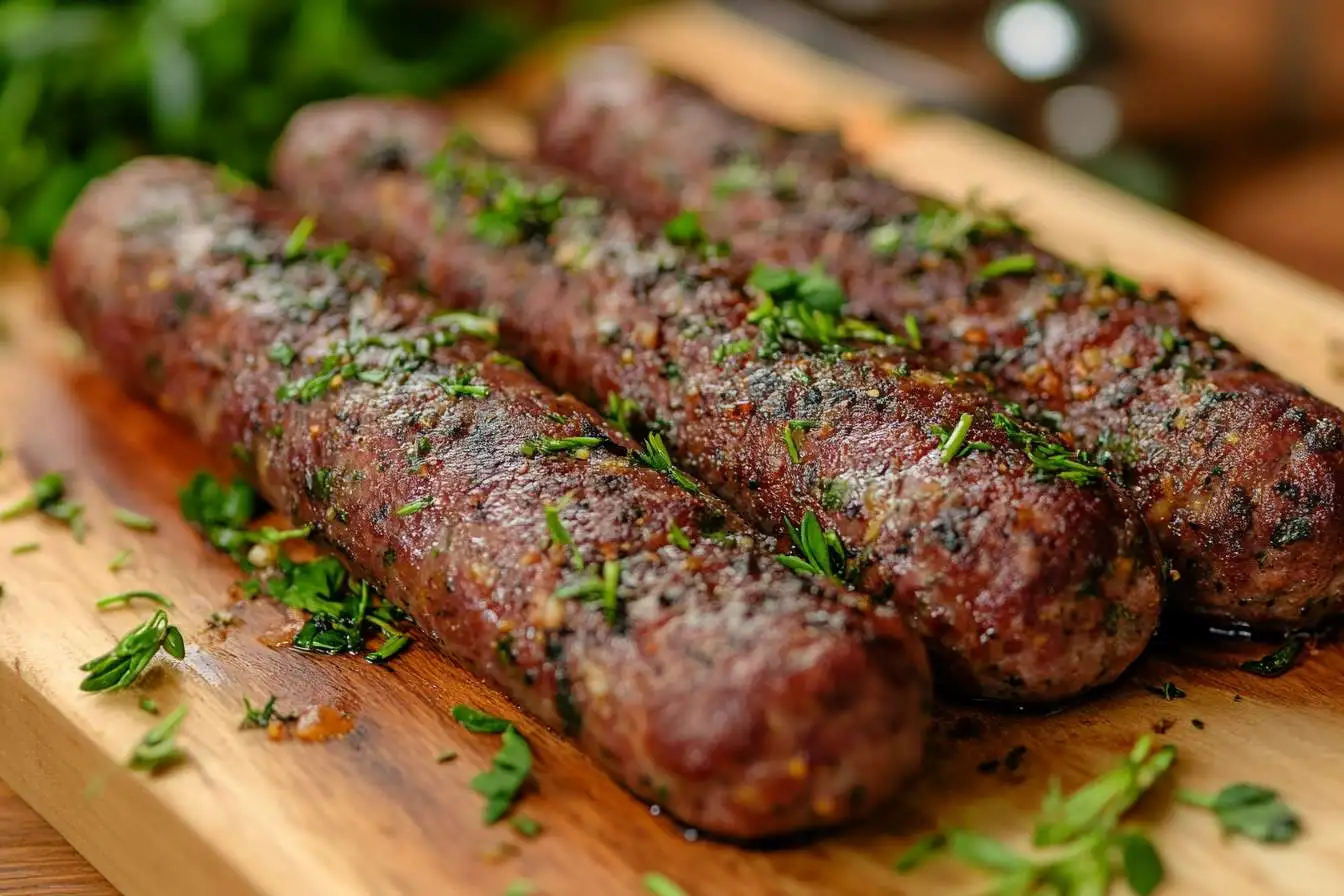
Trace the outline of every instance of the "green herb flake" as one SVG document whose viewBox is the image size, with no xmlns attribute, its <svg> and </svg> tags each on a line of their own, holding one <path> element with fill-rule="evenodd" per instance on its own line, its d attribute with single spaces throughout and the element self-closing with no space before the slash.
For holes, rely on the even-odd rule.
<svg viewBox="0 0 1344 896">
<path fill-rule="evenodd" d="M 945 850 L 948 843 L 947 835 L 943 832 L 937 831 L 925 835 L 918 840 L 895 861 L 894 868 L 898 873 L 908 873 L 921 866 L 931 858 Z"/>
<path fill-rule="evenodd" d="M 1057 478 L 1079 485 L 1087 485 L 1101 481 L 1105 475 L 1104 469 L 1092 463 L 1085 453 L 1070 450 L 1044 435 L 1023 428 L 1019 423 L 1003 413 L 996 412 L 993 417 L 994 426 L 1004 432 L 1011 442 L 1026 454 L 1040 479 Z"/>
<path fill-rule="evenodd" d="M 1177 798 L 1183 802 L 1210 810 L 1214 813 L 1224 835 L 1240 835 L 1262 843 L 1279 844 L 1291 842 L 1301 833 L 1300 817 L 1280 799 L 1276 791 L 1254 784 L 1238 783 L 1230 785 L 1214 795 L 1207 795 L 1185 790 L 1178 791 Z"/>
<path fill-rule="evenodd" d="M 1036 257 L 1029 253 L 1022 253 L 998 258 L 984 265 L 975 276 L 978 281 L 987 281 L 1006 276 L 1019 275 L 1027 275 L 1035 272 L 1037 265 Z"/>
<path fill-rule="evenodd" d="M 295 260 L 303 253 L 307 243 L 316 226 L 316 220 L 310 216 L 304 216 L 295 226 L 287 238 L 282 251 L 283 257 L 286 261 Z"/>
<path fill-rule="evenodd" d="M 943 464 L 949 464 L 955 459 L 966 456 L 976 451 L 992 452 L 994 446 L 981 441 L 967 441 L 966 438 L 973 423 L 973 414 L 963 413 L 950 431 L 939 424 L 930 425 L 929 432 L 939 439 L 940 459 Z"/>
<path fill-rule="evenodd" d="M 1277 677 L 1283 675 L 1294 666 L 1307 642 L 1308 637 L 1300 633 L 1295 633 L 1288 636 L 1283 645 L 1270 654 L 1260 659 L 1243 662 L 1238 667 L 1243 671 L 1263 677 Z"/>
<path fill-rule="evenodd" d="M 720 364 L 728 358 L 749 352 L 754 344 L 751 339 L 739 339 L 715 346 L 712 356 L 713 363 Z"/>
<path fill-rule="evenodd" d="M 663 474 L 673 482 L 691 494 L 697 494 L 701 491 L 697 482 L 674 466 L 661 434 L 653 433 L 646 439 L 644 451 L 635 453 L 632 457 L 634 462 Z"/>
<path fill-rule="evenodd" d="M 504 891 L 503 896 L 533 896 L 537 891 L 536 886 L 529 880 L 523 878 L 519 878 L 509 883 Z"/>
<path fill-rule="evenodd" d="M 185 657 L 185 647 L 181 633 L 176 627 L 169 624 L 167 615 L 161 608 L 148 620 L 130 631 L 107 653 L 83 664 L 79 669 L 88 673 L 79 686 L 81 690 L 87 692 L 109 692 L 123 689 L 135 682 L 160 649 L 179 660 Z"/>
<path fill-rule="evenodd" d="M 522 836 L 531 839 L 539 836 L 543 829 L 540 823 L 528 816 L 520 814 L 515 814 L 509 818 L 509 825 Z"/>
<path fill-rule="evenodd" d="M 152 715 L 158 715 L 160 710 L 157 702 L 150 698 L 146 697 L 142 697 L 138 703 L 138 707 L 143 711 Z"/>
<path fill-rule="evenodd" d="M 604 418 L 609 422 L 619 431 L 627 436 L 632 435 L 632 423 L 641 414 L 639 406 L 635 401 L 624 398 L 617 392 L 608 393 Z"/>
<path fill-rule="evenodd" d="M 715 198 L 724 198 L 739 193 L 757 189 L 768 183 L 769 177 L 753 159 L 747 156 L 739 156 L 719 171 L 713 183 L 712 190 Z"/>
<path fill-rule="evenodd" d="M 508 720 L 487 714 L 467 705 L 459 704 L 452 707 L 451 712 L 452 717 L 469 732 L 477 734 L 501 734 L 513 724 Z"/>
<path fill-rule="evenodd" d="M 872 229 L 868 235 L 868 243 L 872 251 L 876 254 L 884 256 L 890 256 L 896 253 L 900 247 L 902 239 L 902 233 L 900 227 L 895 223 L 890 222 Z"/>
<path fill-rule="evenodd" d="M 692 546 L 688 536 L 675 521 L 670 521 L 668 528 L 668 543 L 673 545 L 684 551 L 690 551 Z"/>
<path fill-rule="evenodd" d="M 451 749 L 444 749 L 434 756 L 434 761 L 439 764 L 447 763 L 456 760 L 458 756 L 458 751 Z"/>
<path fill-rule="evenodd" d="M 483 812 L 483 820 L 487 825 L 495 823 L 505 816 L 520 796 L 531 774 L 532 754 L 527 742 L 511 724 L 502 731 L 501 747 L 492 759 L 492 768 L 475 776 L 471 782 L 472 789 L 486 798 L 486 803 Z"/>
<path fill-rule="evenodd" d="M 266 701 L 259 707 L 253 705 L 248 697 L 243 696 L 244 716 L 239 725 L 240 730 L 266 728 L 276 713 L 276 695 L 270 695 Z"/>
<path fill-rule="evenodd" d="M 403 505 L 395 510 L 395 515 L 399 517 L 405 517 L 417 514 L 424 510 L 432 505 L 433 501 L 432 497 L 423 497 L 414 500 Z"/>
<path fill-rule="evenodd" d="M 286 344 L 277 342 L 270 347 L 267 353 L 267 357 L 281 366 L 287 368 L 293 364 L 297 357 L 297 353 L 293 348 Z"/>
<path fill-rule="evenodd" d="M 684 210 L 665 223 L 662 233 L 668 242 L 675 246 L 686 248 L 694 248 L 706 243 L 707 236 L 702 226 L 698 213 L 690 210 Z"/>
<path fill-rule="evenodd" d="M 923 346 L 922 340 L 922 336 L 918 321 L 914 314 L 908 312 L 903 319 L 903 324 L 906 334 L 908 343 L 911 348 L 917 351 L 922 350 Z"/>
<path fill-rule="evenodd" d="M 10 550 L 11 555 L 16 556 L 35 552 L 40 550 L 41 545 L 37 542 L 27 542 L 14 545 Z"/>
<path fill-rule="evenodd" d="M 644 875 L 642 881 L 645 890 L 653 896 L 688 896 L 687 892 L 668 877 L 658 872 L 649 872 Z"/>
<path fill-rule="evenodd" d="M 1146 687 L 1150 692 L 1162 697 L 1164 700 L 1171 701 L 1186 698 L 1186 692 L 1176 685 L 1174 682 L 1167 681 L 1159 685 L 1153 685 Z"/>
<path fill-rule="evenodd" d="M 150 517 L 136 513 L 127 509 L 118 507 L 114 509 L 113 515 L 116 522 L 127 528 L 139 531 L 152 532 L 157 531 L 157 522 Z"/>
<path fill-rule="evenodd" d="M 375 650 L 364 657 L 366 661 L 373 664 L 385 663 L 402 651 L 411 643 L 411 638 L 404 633 L 396 632 L 386 636 L 382 644 Z"/>
<path fill-rule="evenodd" d="M 130 769 L 145 771 L 153 775 L 185 759 L 185 754 L 176 743 L 176 735 L 187 714 L 188 707 L 184 704 L 179 706 L 170 713 L 157 725 L 146 733 L 134 749 L 128 763 Z"/>
<path fill-rule="evenodd" d="M 147 600 L 166 608 L 173 608 L 173 604 L 170 599 L 155 592 L 144 590 L 133 590 L 104 597 L 96 601 L 95 607 L 102 610 L 120 606 L 129 606 L 132 600 L 139 599 Z"/>
<path fill-rule="evenodd" d="M 538 454 L 546 455 L 550 454 L 569 453 L 579 458 L 587 457 L 588 450 L 601 444 L 605 441 L 602 437 L 580 436 L 558 438 L 538 437 L 524 442 L 519 451 L 526 457 L 532 457 Z"/>
<path fill-rule="evenodd" d="M 802 462 L 796 434 L 810 430 L 819 426 L 820 422 L 815 420 L 793 419 L 786 422 L 781 432 L 781 437 L 786 447 L 791 463 L 796 465 Z"/>
</svg>

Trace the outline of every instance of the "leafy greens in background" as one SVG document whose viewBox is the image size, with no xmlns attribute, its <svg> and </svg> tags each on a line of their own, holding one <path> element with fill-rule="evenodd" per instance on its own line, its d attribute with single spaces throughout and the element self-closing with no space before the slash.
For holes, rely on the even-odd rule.
<svg viewBox="0 0 1344 896">
<path fill-rule="evenodd" d="M 595 0 L 536 0 L 530 3 L 397 2 L 390 0 L 146 0 L 102 3 L 53 0 L 0 0 L 0 242 L 23 245 L 43 255 L 64 213 L 85 183 L 140 153 L 175 153 L 223 163 L 254 180 L 264 181 L 268 153 L 291 113 L 307 102 L 356 93 L 405 93 L 431 95 L 489 74 L 551 23 L 600 13 L 611 4 Z"/>
</svg>

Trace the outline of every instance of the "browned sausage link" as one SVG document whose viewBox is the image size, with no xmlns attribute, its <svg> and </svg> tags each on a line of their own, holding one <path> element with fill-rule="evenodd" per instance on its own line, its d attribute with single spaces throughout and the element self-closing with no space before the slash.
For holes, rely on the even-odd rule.
<svg viewBox="0 0 1344 896">
<path fill-rule="evenodd" d="M 293 120 L 276 154 L 276 180 L 332 227 L 396 255 L 450 305 L 500 314 L 503 338 L 550 380 L 587 398 L 631 410 L 666 437 L 674 456 L 763 528 L 815 514 L 849 551 L 832 570 L 909 613 L 941 666 L 943 684 L 978 696 L 1047 701 L 1114 679 L 1141 651 L 1156 623 L 1159 593 L 1154 556 L 1142 525 L 1107 481 L 1088 486 L 1040 479 L 983 392 L 953 388 L 944 376 L 908 368 L 900 351 L 889 347 L 813 349 L 758 322 L 766 306 L 730 284 L 697 250 L 635 239 L 629 219 L 580 194 L 559 200 L 559 187 L 544 170 L 504 165 L 467 140 L 456 139 L 435 162 L 440 189 L 419 172 L 433 160 L 451 129 L 435 108 L 370 100 L 311 107 Z M 959 449 L 944 447 L 963 415 L 971 425 Z"/>
<path fill-rule="evenodd" d="M 1030 417 L 1054 423 L 1084 448 L 1107 457 L 1141 506 L 1175 569 L 1174 605 L 1186 613 L 1259 625 L 1305 625 L 1344 608 L 1344 418 L 1339 410 L 1262 368 L 1231 345 L 1193 324 L 1170 294 L 1149 292 L 1110 271 L 1085 271 L 1043 251 L 1004 217 L 948 208 L 905 191 L 864 166 L 831 135 L 795 135 L 741 117 L 691 85 L 652 74 L 629 54 L 601 52 L 579 64 L 539 127 L 542 158 L 603 185 L 652 228 L 683 207 L 701 209 L 710 237 L 731 237 L 742 257 L 808 263 L 820 259 L 844 283 L 857 313 L 871 313 L 890 326 L 916 314 L 928 359 L 938 368 L 983 373 L 1007 400 L 1021 402 Z"/>
<path fill-rule="evenodd" d="M 133 391 L 188 422 L 210 446 L 256 458 L 249 472 L 270 501 L 319 528 L 358 573 L 374 580 L 442 647 L 552 726 L 563 727 L 621 783 L 696 827 L 748 839 L 843 821 L 894 795 L 916 768 L 926 727 L 929 683 L 922 648 L 890 609 L 860 610 L 867 599 L 794 575 L 761 549 L 738 517 L 718 500 L 689 492 L 629 460 L 626 442 L 579 402 L 553 394 L 489 344 L 461 333 L 490 322 L 464 314 L 430 317 L 422 297 L 383 288 L 379 269 L 365 259 L 304 250 L 286 259 L 287 233 L 262 196 L 221 192 L 210 169 L 185 160 L 147 159 L 131 164 L 88 189 L 58 234 L 52 274 L 65 311 L 112 373 Z M 547 519 L 546 507 L 557 508 L 561 535 Z"/>
</svg>

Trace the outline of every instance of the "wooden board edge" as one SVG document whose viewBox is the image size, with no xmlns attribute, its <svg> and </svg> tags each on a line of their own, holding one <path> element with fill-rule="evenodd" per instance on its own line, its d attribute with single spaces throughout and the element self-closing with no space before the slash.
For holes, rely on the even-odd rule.
<svg viewBox="0 0 1344 896">
<path fill-rule="evenodd" d="M 39 718 L 39 726 L 12 725 L 0 741 L 0 775 L 26 803 L 49 823 L 122 893 L 178 892 L 212 896 L 246 896 L 263 892 L 238 868 L 227 862 L 199 832 L 171 811 L 171 804 L 158 798 L 121 763 L 115 762 L 72 720 L 64 717 L 25 680 L 21 669 L 0 665 L 0 719 Z M 176 832 L 169 852 L 154 832 L 172 827 Z M 66 786 L 69 781 L 87 781 L 85 788 L 74 791 Z"/>
</svg>

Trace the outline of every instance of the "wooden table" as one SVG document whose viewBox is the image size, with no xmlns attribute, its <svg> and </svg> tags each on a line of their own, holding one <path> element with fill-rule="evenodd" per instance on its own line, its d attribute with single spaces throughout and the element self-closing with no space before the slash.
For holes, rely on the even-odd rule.
<svg viewBox="0 0 1344 896">
<path fill-rule="evenodd" d="M 66 896 L 116 896 L 116 890 L 49 825 L 21 800 L 4 782 L 0 780 L 0 894 L 60 893 Z"/>
</svg>

